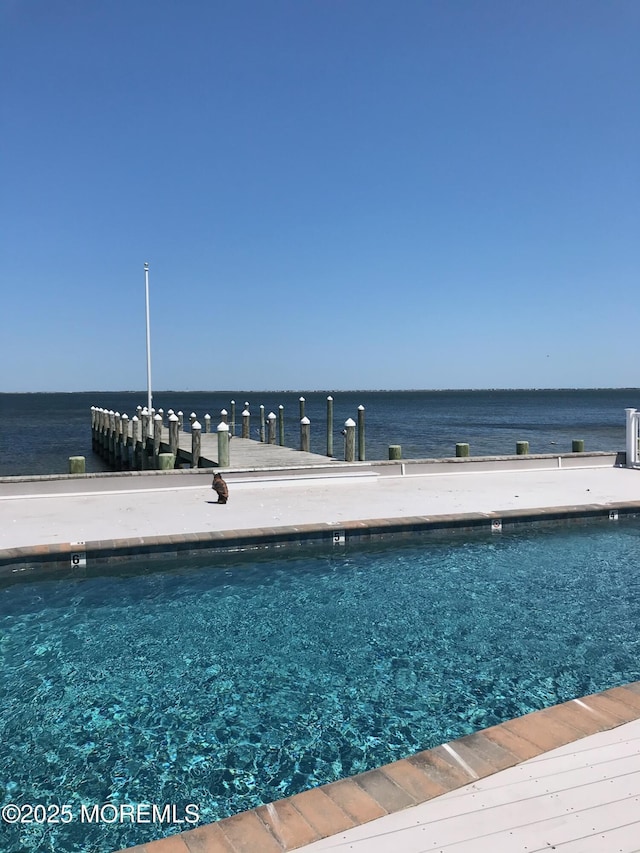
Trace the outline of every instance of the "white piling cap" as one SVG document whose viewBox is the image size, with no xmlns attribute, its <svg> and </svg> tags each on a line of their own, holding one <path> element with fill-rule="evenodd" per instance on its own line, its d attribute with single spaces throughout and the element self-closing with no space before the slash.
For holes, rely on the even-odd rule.
<svg viewBox="0 0 640 853">
<path fill-rule="evenodd" d="M 229 430 L 229 425 L 223 422 L 220 422 L 217 427 L 217 432 L 228 432 Z"/>
<path fill-rule="evenodd" d="M 139 417 L 138 419 L 137 415 L 134 415 L 132 419 L 132 421 L 139 422 Z"/>
<path fill-rule="evenodd" d="M 364 411 L 365 407 L 363 405 L 359 405 L 361 406 L 358 406 L 358 411 Z"/>
<path fill-rule="evenodd" d="M 177 414 L 178 414 L 179 417 L 183 415 L 183 413 L 180 409 Z"/>
<path fill-rule="evenodd" d="M 355 427 L 356 425 L 354 420 L 350 418 L 345 421 L 344 427 Z"/>
<path fill-rule="evenodd" d="M 147 415 L 149 414 L 147 408 L 145 407 L 141 410 L 141 414 L 143 415 Z"/>
<path fill-rule="evenodd" d="M 223 408 L 220 413 L 222 415 L 226 415 L 228 414 L 227 410 Z"/>
<path fill-rule="evenodd" d="M 328 396 L 327 397 L 327 401 L 333 401 L 333 397 L 330 395 Z"/>
<path fill-rule="evenodd" d="M 169 417 L 170 415 L 174 414 L 174 410 L 173 409 L 169 409 L 168 412 Z"/>
<path fill-rule="evenodd" d="M 154 417 L 154 421 L 162 421 L 162 417 L 160 414 L 156 414 Z"/>
<path fill-rule="evenodd" d="M 275 413 L 271 412 L 270 412 L 267 417 L 268 420 L 275 420 L 276 418 L 276 417 Z"/>
<path fill-rule="evenodd" d="M 301 419 L 300 423 L 303 425 L 307 425 L 311 423 L 310 422 L 309 418 L 305 416 L 305 417 Z"/>
<path fill-rule="evenodd" d="M 120 414 L 117 410 L 114 414 L 114 416 L 118 418 L 120 417 Z"/>
<path fill-rule="evenodd" d="M 278 408 L 281 410 L 285 409 L 284 408 L 284 407 L 281 403 Z"/>
<path fill-rule="evenodd" d="M 248 409 L 246 409 L 242 412 L 242 416 L 250 416 L 250 413 Z"/>
<path fill-rule="evenodd" d="M 193 422 L 191 426 L 192 430 L 201 430 L 201 425 L 197 420 Z"/>
<path fill-rule="evenodd" d="M 209 419 L 209 420 L 211 419 L 211 415 L 207 413 L 208 414 L 205 414 L 204 418 L 205 420 Z"/>
<path fill-rule="evenodd" d="M 169 416 L 168 420 L 171 422 L 177 422 L 180 420 L 179 419 L 175 413 L 173 413 Z"/>
<path fill-rule="evenodd" d="M 123 418 L 121 419 L 129 419 L 129 416 L 125 413 L 123 413 L 121 417 Z"/>
<path fill-rule="evenodd" d="M 305 399 L 302 395 L 299 399 L 299 401 L 304 402 L 305 402 Z"/>
<path fill-rule="evenodd" d="M 197 416 L 195 412 L 191 412 L 190 417 L 191 418 L 197 418 Z"/>
<path fill-rule="evenodd" d="M 235 400 L 231 400 L 231 405 L 235 405 Z"/>
</svg>

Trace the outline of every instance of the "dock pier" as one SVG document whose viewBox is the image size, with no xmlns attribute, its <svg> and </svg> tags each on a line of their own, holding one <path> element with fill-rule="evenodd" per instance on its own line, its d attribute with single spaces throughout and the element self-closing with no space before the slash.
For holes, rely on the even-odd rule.
<svg viewBox="0 0 640 853">
<path fill-rule="evenodd" d="M 228 424 L 223 419 L 214 433 L 203 429 L 195 414 L 191 415 L 190 432 L 184 432 L 182 413 L 169 413 L 167 420 L 161 411 L 150 414 L 143 408 L 131 419 L 126 415 L 97 407 L 91 407 L 92 449 L 115 471 L 172 469 L 185 467 L 196 468 L 252 468 L 314 466 L 341 463 L 332 457 L 310 452 L 306 448 L 299 450 L 275 444 L 271 440 L 263 442 L 232 435 Z M 205 424 L 209 428 L 210 418 Z"/>
</svg>

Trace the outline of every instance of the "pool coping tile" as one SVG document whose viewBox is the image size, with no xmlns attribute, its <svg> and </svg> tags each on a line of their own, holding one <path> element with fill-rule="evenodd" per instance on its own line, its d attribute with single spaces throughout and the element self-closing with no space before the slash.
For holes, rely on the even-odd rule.
<svg viewBox="0 0 640 853">
<path fill-rule="evenodd" d="M 374 798 L 355 782 L 354 777 L 350 777 L 345 779 L 330 783 L 323 787 L 326 794 L 347 814 L 354 820 L 357 826 L 389 813 Z"/>
<path fill-rule="evenodd" d="M 295 807 L 289 798 L 261 806 L 256 809 L 256 814 L 269 829 L 283 849 L 292 849 L 319 840 L 321 836 Z"/>
<path fill-rule="evenodd" d="M 596 711 L 603 711 L 618 721 L 618 724 L 622 724 L 638 718 L 640 711 L 603 693 L 601 694 L 594 694 L 585 698 L 585 702 L 589 707 L 593 707 Z"/>
<path fill-rule="evenodd" d="M 354 782 L 383 807 L 387 813 L 392 813 L 416 804 L 417 800 L 405 789 L 397 784 L 392 777 L 387 775 L 382 768 L 367 771 L 354 778 Z"/>
<path fill-rule="evenodd" d="M 338 530 L 346 532 L 347 539 L 364 542 L 378 536 L 439 533 L 447 531 L 454 533 L 491 531 L 491 521 L 501 520 L 507 529 L 532 523 L 548 523 L 605 520 L 613 509 L 625 516 L 636 516 L 640 510 L 640 501 L 618 501 L 608 503 L 506 510 L 500 511 L 364 519 L 240 529 L 213 529 L 177 534 L 160 534 L 126 538 L 97 540 L 84 543 L 87 555 L 95 559 L 118 561 L 127 556 L 174 557 L 187 551 L 201 553 L 247 547 L 266 547 L 287 544 L 313 544 L 330 542 L 332 533 Z M 40 545 L 14 547 L 0 550 L 0 566 L 6 569 L 13 565 L 23 566 L 31 561 L 39 563 L 51 562 L 62 568 L 75 545 L 68 543 L 54 542 Z"/>
<path fill-rule="evenodd" d="M 460 753 L 473 767 L 476 759 L 469 761 L 469 752 L 480 758 L 483 764 L 490 766 L 492 770 L 487 775 L 513 766 L 519 762 L 518 757 L 505 747 L 488 738 L 483 730 L 464 736 L 456 740 L 456 748 Z"/>
<path fill-rule="evenodd" d="M 537 756 L 544 750 L 518 734 L 508 729 L 504 723 L 493 726 L 487 729 L 482 732 L 489 740 L 496 743 L 504 749 L 512 753 L 517 759 L 516 763 L 528 760 Z"/>
<path fill-rule="evenodd" d="M 349 815 L 330 797 L 323 790 L 324 786 L 320 786 L 293 795 L 290 800 L 297 810 L 322 838 L 327 836 L 356 826 L 356 821 Z"/>
<path fill-rule="evenodd" d="M 453 763 L 450 759 L 451 757 L 441 745 L 433 749 L 425 750 L 407 757 L 408 761 L 418 767 L 430 780 L 443 787 L 445 792 L 452 790 L 473 780 L 473 776 L 464 772 L 459 764 Z"/>
<path fill-rule="evenodd" d="M 538 748 L 540 752 L 545 752 L 567 744 L 581 737 L 582 733 L 556 719 L 554 715 L 546 716 L 542 715 L 539 710 L 529 715 L 511 720 L 503 724 L 508 730 L 529 741 Z"/>
<path fill-rule="evenodd" d="M 255 809 L 237 814 L 217 823 L 219 827 L 235 853 L 255 853 L 259 851 L 263 853 L 281 853 L 282 847 L 268 828 L 259 817 Z"/>
<path fill-rule="evenodd" d="M 436 782 L 425 773 L 414 763 L 405 758 L 384 766 L 382 772 L 412 797 L 416 803 L 427 801 L 445 792 L 445 788 Z"/>
<path fill-rule="evenodd" d="M 559 721 L 569 726 L 585 737 L 606 730 L 616 723 L 613 718 L 604 716 L 597 713 L 584 704 L 584 700 L 570 700 L 570 701 L 554 707 L 553 710 L 554 714 Z"/>
<path fill-rule="evenodd" d="M 629 689 L 626 686 L 611 688 L 600 695 L 613 698 L 635 710 L 637 714 L 640 714 L 640 695 L 636 692 Z"/>
<path fill-rule="evenodd" d="M 235 853 L 235 849 L 228 840 L 217 822 L 212 824 L 206 824 L 182 833 L 182 837 L 186 843 L 189 853 Z"/>
</svg>

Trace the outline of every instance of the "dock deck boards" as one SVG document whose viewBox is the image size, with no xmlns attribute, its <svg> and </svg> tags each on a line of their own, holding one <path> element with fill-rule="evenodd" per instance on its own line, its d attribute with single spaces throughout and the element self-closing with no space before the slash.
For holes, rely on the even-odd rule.
<svg viewBox="0 0 640 853">
<path fill-rule="evenodd" d="M 265 443 L 251 439 L 247 439 L 234 436 L 230 441 L 230 464 L 228 468 L 246 468 L 250 469 L 325 465 L 329 463 L 335 464 L 339 460 L 320 454 L 303 451 L 289 447 Z M 218 446 L 217 433 L 203 433 L 201 437 L 201 454 L 200 467 L 213 467 L 218 465 Z M 192 433 L 179 432 L 179 457 L 186 461 L 191 461 Z M 161 452 L 169 452 L 169 438 L 168 429 L 163 428 L 161 443 Z"/>
</svg>

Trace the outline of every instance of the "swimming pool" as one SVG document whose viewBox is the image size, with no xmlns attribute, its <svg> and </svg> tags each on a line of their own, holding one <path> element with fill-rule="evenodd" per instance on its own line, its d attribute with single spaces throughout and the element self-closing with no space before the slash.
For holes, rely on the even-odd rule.
<svg viewBox="0 0 640 853">
<path fill-rule="evenodd" d="M 0 848 L 7 853 L 28 850 L 105 853 L 190 827 L 177 824 L 79 823 L 81 804 L 174 803 L 182 816 L 188 803 L 197 805 L 200 822 L 207 822 L 389 761 L 541 707 L 640 678 L 640 523 L 630 520 L 460 539 L 417 539 L 397 544 L 298 553 L 232 558 L 180 568 L 149 564 L 150 574 L 117 574 L 75 581 L 19 583 L 0 588 L 0 766 L 3 803 L 70 804 L 75 820 L 56 824 L 0 825 Z"/>
</svg>

